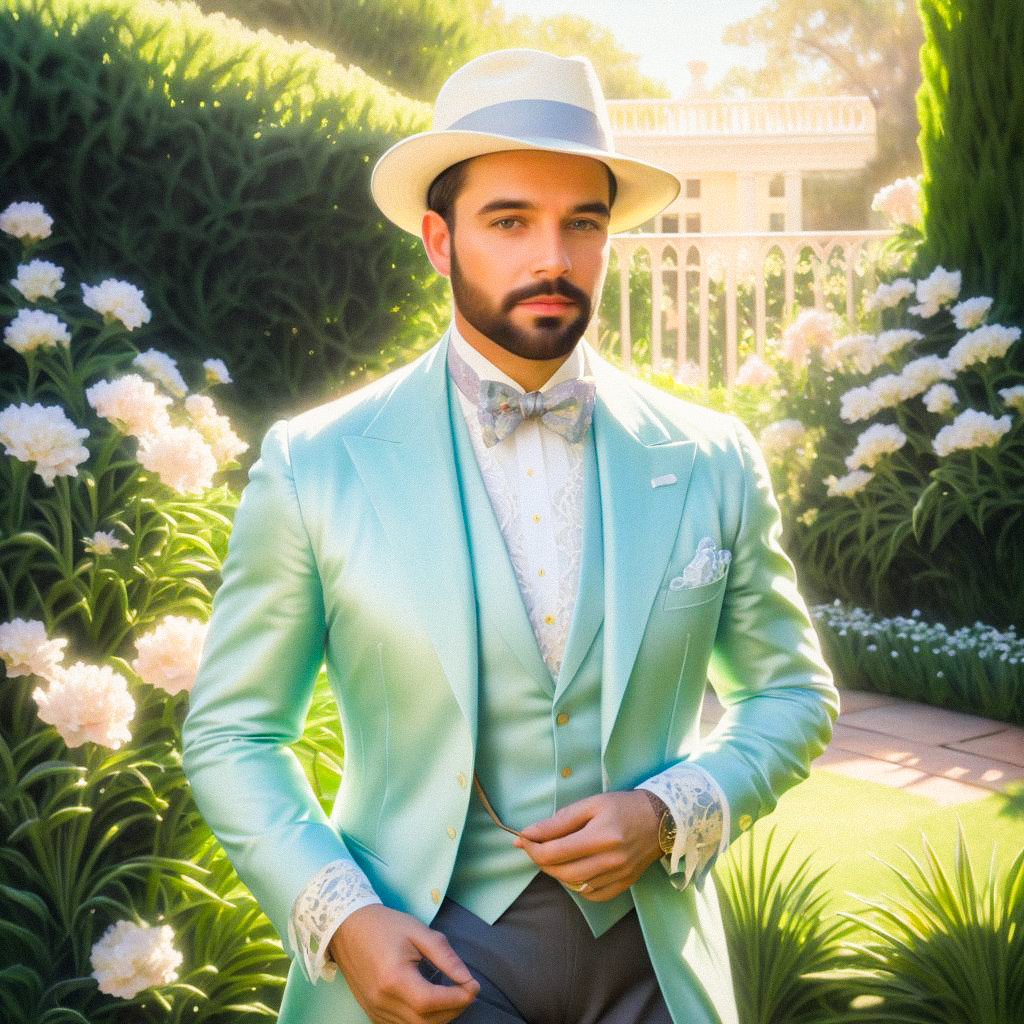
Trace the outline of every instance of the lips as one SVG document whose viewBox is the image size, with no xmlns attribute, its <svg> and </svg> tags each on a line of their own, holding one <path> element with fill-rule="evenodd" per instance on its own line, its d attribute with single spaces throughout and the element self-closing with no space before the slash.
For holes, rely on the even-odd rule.
<svg viewBox="0 0 1024 1024">
<path fill-rule="evenodd" d="M 547 311 L 559 311 L 576 304 L 571 300 L 561 298 L 535 297 L 521 302 L 518 304 L 527 307 L 532 307 Z"/>
</svg>

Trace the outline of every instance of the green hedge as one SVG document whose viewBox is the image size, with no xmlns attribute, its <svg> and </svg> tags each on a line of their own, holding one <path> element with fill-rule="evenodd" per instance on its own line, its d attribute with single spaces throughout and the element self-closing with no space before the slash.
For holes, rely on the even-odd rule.
<svg viewBox="0 0 1024 1024">
<path fill-rule="evenodd" d="M 926 36 L 921 53 L 923 81 L 917 97 L 923 170 L 924 240 L 918 252 L 917 271 L 921 277 L 937 265 L 963 271 L 963 295 L 987 295 L 996 299 L 992 318 L 1016 323 L 1024 320 L 1024 82 L 1017 70 L 1024 50 L 1024 9 L 1019 0 L 990 0 L 984 3 L 964 3 L 959 0 L 918 0 Z"/>
<path fill-rule="evenodd" d="M 307 44 L 291 44 L 267 32 L 254 32 L 222 15 L 203 15 L 196 6 L 141 0 L 4 0 L 0 5 L 0 208 L 13 201 L 38 200 L 64 227 L 64 240 L 41 253 L 87 281 L 96 267 L 145 287 L 147 299 L 166 331 L 160 346 L 178 356 L 221 357 L 231 367 L 248 409 L 233 409 L 253 436 L 285 409 L 323 401 L 389 349 L 430 337 L 443 307 L 444 285 L 429 268 L 418 242 L 384 221 L 369 196 L 368 179 L 374 159 L 396 139 L 426 126 L 428 110 Z M 0 351 L 0 373 L 13 370 L 12 353 Z"/>
</svg>

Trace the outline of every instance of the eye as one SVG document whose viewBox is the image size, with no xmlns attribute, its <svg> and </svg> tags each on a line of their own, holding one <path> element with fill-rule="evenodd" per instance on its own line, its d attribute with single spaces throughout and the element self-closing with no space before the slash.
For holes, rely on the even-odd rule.
<svg viewBox="0 0 1024 1024">
<path fill-rule="evenodd" d="M 491 222 L 491 226 L 504 230 L 517 226 L 522 223 L 522 218 L 514 216 L 503 217 Z"/>
<path fill-rule="evenodd" d="M 569 222 L 570 229 L 585 231 L 596 231 L 601 230 L 602 226 L 598 221 L 586 218 L 577 218 Z"/>
</svg>

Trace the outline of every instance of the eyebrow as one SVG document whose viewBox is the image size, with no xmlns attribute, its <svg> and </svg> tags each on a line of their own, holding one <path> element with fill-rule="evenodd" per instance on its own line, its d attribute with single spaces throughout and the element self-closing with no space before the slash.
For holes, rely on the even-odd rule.
<svg viewBox="0 0 1024 1024">
<path fill-rule="evenodd" d="M 505 198 L 499 198 L 489 202 L 478 210 L 478 215 L 485 215 L 489 213 L 505 210 L 531 210 L 536 209 L 536 205 L 525 200 Z M 601 201 L 595 201 L 578 204 L 569 211 L 574 214 L 590 213 L 610 217 L 610 210 L 607 204 Z"/>
</svg>

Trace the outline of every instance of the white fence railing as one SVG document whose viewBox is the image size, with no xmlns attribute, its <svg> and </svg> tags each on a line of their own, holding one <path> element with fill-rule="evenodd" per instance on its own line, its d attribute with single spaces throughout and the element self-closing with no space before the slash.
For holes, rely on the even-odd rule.
<svg viewBox="0 0 1024 1024">
<path fill-rule="evenodd" d="M 689 137 L 727 135 L 843 135 L 867 133 L 874 135 L 876 128 L 875 110 L 869 99 L 862 95 L 818 98 L 780 98 L 723 100 L 719 99 L 695 100 L 612 100 L 608 102 L 612 130 L 616 135 L 651 134 Z"/>
<path fill-rule="evenodd" d="M 640 253 L 648 254 L 651 292 L 651 319 L 647 333 L 649 361 L 653 367 L 665 368 L 667 362 L 679 372 L 689 360 L 699 365 L 705 387 L 709 382 L 712 339 L 724 349 L 722 362 L 725 387 L 731 387 L 737 370 L 740 285 L 750 284 L 753 302 L 753 335 L 756 353 L 763 357 L 769 330 L 776 338 L 791 316 L 797 296 L 798 267 L 802 258 L 810 261 L 814 305 L 823 309 L 827 293 L 841 296 L 839 311 L 853 320 L 860 294 L 873 284 L 871 252 L 893 234 L 889 231 L 813 232 L 744 234 L 629 234 L 613 236 L 611 242 L 618 273 L 619 324 L 603 323 L 599 312 L 590 325 L 587 336 L 596 344 L 602 332 L 617 331 L 621 359 L 627 367 L 634 361 L 630 280 L 638 271 L 633 262 Z M 778 294 L 780 315 L 768 320 L 768 286 Z M 696 359 L 690 355 L 689 314 L 697 314 Z M 712 325 L 712 292 L 725 308 Z M 781 269 L 781 280 L 769 273 L 772 265 Z"/>
</svg>

